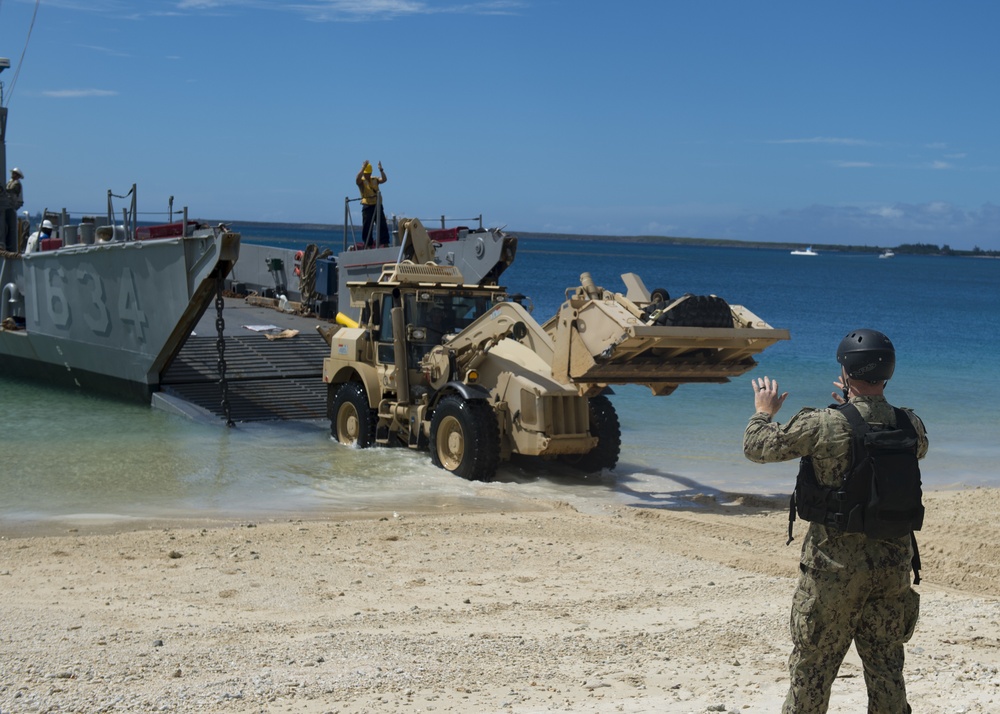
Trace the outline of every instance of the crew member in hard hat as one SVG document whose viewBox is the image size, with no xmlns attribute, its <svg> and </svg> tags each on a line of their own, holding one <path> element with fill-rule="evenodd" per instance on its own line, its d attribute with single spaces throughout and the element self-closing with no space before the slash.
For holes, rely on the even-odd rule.
<svg viewBox="0 0 1000 714">
<path fill-rule="evenodd" d="M 20 209 L 23 204 L 23 194 L 21 180 L 25 177 L 20 169 L 15 167 L 10 171 L 11 177 L 6 185 L 6 189 L 10 202 L 10 207 L 16 210 Z"/>
<path fill-rule="evenodd" d="M 44 219 L 38 231 L 32 233 L 29 237 L 26 244 L 25 253 L 31 253 L 41 250 L 41 241 L 51 238 L 54 230 L 54 226 L 50 220 Z"/>
<path fill-rule="evenodd" d="M 389 244 L 389 232 L 384 212 L 380 200 L 380 184 L 387 182 L 387 177 L 380 161 L 377 165 L 381 176 L 375 177 L 370 162 L 366 160 L 356 178 L 356 183 L 361 193 L 363 234 L 364 246 L 385 246 Z M 377 225 L 377 237 L 374 233 Z"/>
<path fill-rule="evenodd" d="M 846 488 L 846 477 L 865 459 L 854 460 L 852 443 L 858 430 L 898 429 L 913 437 L 909 448 L 919 502 L 919 473 L 915 458 L 924 458 L 929 444 L 922 421 L 908 409 L 895 409 L 883 395 L 895 366 L 895 350 L 889 338 L 875 330 L 859 329 L 843 337 L 836 354 L 842 370 L 834 384 L 843 393 L 833 393 L 836 403 L 824 409 L 803 408 L 784 425 L 773 420 L 788 395 L 779 391 L 778 382 L 767 377 L 752 380 L 755 410 L 744 433 L 743 445 L 745 457 L 760 464 L 802 459 L 792 503 L 802 518 L 810 521 L 801 552 L 799 582 L 794 596 L 790 624 L 793 649 L 789 660 L 790 686 L 781 714 L 822 714 L 827 712 L 832 685 L 852 641 L 863 663 L 869 702 L 867 711 L 888 714 L 909 714 L 903 676 L 904 644 L 911 638 L 918 616 L 919 596 L 911 586 L 911 567 L 917 568 L 911 524 L 902 525 L 908 534 L 882 538 L 868 534 L 868 522 L 877 520 L 866 513 L 864 526 L 859 533 L 853 518 L 859 511 L 843 507 L 844 500 L 859 499 Z M 849 521 L 842 518 L 845 512 L 852 513 Z"/>
</svg>

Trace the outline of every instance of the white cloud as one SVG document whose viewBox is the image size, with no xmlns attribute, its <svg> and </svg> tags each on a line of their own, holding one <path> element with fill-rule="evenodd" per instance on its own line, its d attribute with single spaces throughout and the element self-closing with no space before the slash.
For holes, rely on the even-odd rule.
<svg viewBox="0 0 1000 714">
<path fill-rule="evenodd" d="M 839 168 L 870 168 L 876 166 L 872 162 L 860 161 L 836 161 L 832 163 Z"/>
<path fill-rule="evenodd" d="M 892 219 L 903 217 L 903 212 L 897 208 L 885 206 L 870 209 L 869 213 L 883 218 Z"/>
<path fill-rule="evenodd" d="M 129 57 L 129 55 L 116 49 L 101 46 L 91 45 L 77 45 L 79 48 L 86 49 L 116 57 Z"/>
<path fill-rule="evenodd" d="M 316 21 L 349 21 L 384 20 L 417 15 L 442 14 L 510 14 L 524 7 L 524 0 L 480 0 L 444 5 L 418 0 L 315 0 L 308 2 L 277 2 L 273 0 L 180 0 L 175 6 L 182 11 L 203 11 L 240 7 L 295 12 Z"/>
<path fill-rule="evenodd" d="M 418 0 L 323 0 L 311 4 L 289 5 L 289 9 L 297 9 L 314 20 L 333 21 L 388 20 L 406 16 L 440 14 L 511 14 L 523 7 L 524 3 L 518 0 L 484 0 L 446 5 L 438 5 Z"/>
<path fill-rule="evenodd" d="M 725 229 L 722 225 L 712 226 L 713 230 L 700 230 L 701 235 L 717 235 L 723 232 L 742 240 L 786 241 L 837 244 L 892 246 L 908 243 L 929 243 L 969 249 L 977 245 L 987 249 L 1000 249 L 1000 207 L 988 203 L 977 209 L 966 209 L 941 200 L 919 204 L 900 203 L 865 205 L 813 205 L 805 208 L 786 210 L 776 214 L 762 214 L 729 222 Z"/>
<path fill-rule="evenodd" d="M 874 146 L 878 143 L 867 140 L 842 137 L 813 137 L 811 138 L 796 138 L 788 139 L 770 140 L 766 143 L 777 144 L 823 144 L 853 146 Z"/>
<path fill-rule="evenodd" d="M 680 227 L 676 224 L 669 224 L 656 221 L 652 221 L 640 227 L 640 233 L 647 235 L 672 235 L 676 234 Z"/>
<path fill-rule="evenodd" d="M 43 96 L 54 98 L 78 98 L 118 96 L 118 91 L 95 89 L 70 89 L 68 90 L 50 90 L 42 92 Z"/>
<path fill-rule="evenodd" d="M 482 15 L 515 13 L 526 6 L 526 0 L 468 0 L 447 4 L 434 0 L 290 0 L 148 0 L 142 3 L 136 3 L 129 0 L 46 0 L 47 5 L 81 11 L 112 14 L 137 20 L 140 16 L 169 16 L 198 13 L 237 12 L 241 9 L 296 13 L 310 20 L 355 22 L 369 20 L 389 20 L 407 16 L 441 14 L 475 14 Z"/>
</svg>

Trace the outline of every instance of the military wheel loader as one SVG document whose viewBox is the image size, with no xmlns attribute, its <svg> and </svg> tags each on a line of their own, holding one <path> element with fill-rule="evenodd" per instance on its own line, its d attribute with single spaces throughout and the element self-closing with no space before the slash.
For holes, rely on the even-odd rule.
<svg viewBox="0 0 1000 714">
<path fill-rule="evenodd" d="M 332 436 L 340 442 L 364 448 L 376 445 L 429 449 L 434 464 L 469 480 L 492 480 L 500 463 L 516 454 L 561 460 L 588 471 L 616 466 L 622 441 L 618 419 L 608 395 L 615 384 L 646 384 L 654 395 L 668 395 L 684 382 L 724 382 L 755 367 L 754 355 L 790 335 L 787 330 L 775 329 L 742 306 L 730 305 L 716 296 L 686 295 L 672 301 L 663 289 L 649 292 L 637 275 L 625 274 L 626 294 L 600 289 L 585 272 L 578 287 L 569 289 L 558 313 L 543 325 L 535 321 L 527 308 L 496 284 L 466 284 L 456 266 L 405 262 L 385 265 L 377 280 L 348 283 L 352 306 L 361 308 L 360 323 L 346 319 L 325 334 L 332 349 L 324 364 Z"/>
</svg>

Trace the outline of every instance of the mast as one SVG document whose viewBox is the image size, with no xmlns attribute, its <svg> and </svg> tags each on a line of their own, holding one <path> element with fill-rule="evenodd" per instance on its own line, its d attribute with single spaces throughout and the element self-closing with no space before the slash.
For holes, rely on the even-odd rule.
<svg viewBox="0 0 1000 714">
<path fill-rule="evenodd" d="M 7 113 L 7 108 L 4 103 L 3 90 L 3 82 L 0 80 L 0 169 L 2 172 L 3 181 L 6 181 L 6 176 L 7 172 L 6 165 L 6 156 L 5 137 Z M 0 57 L 0 74 L 11 66 L 9 58 Z"/>
<path fill-rule="evenodd" d="M 7 179 L 6 150 L 5 138 L 7 121 L 7 108 L 4 103 L 3 88 L 4 83 L 0 82 L 0 249 L 17 251 L 17 227 L 16 210 L 13 206 L 5 188 Z M 8 58 L 0 57 L 0 74 L 11 66 Z"/>
</svg>

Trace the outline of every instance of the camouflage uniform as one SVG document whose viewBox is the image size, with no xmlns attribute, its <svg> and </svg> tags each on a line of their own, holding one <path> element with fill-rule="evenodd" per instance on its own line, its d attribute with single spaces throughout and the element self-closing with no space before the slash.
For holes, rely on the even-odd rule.
<svg viewBox="0 0 1000 714">
<path fill-rule="evenodd" d="M 910 586 L 912 550 L 910 537 L 879 541 L 858 533 L 846 533 L 811 522 L 802 546 L 799 583 L 794 596 L 790 622 L 793 650 L 789 660 L 790 688 L 781 714 L 822 714 L 827 711 L 832 683 L 853 640 L 863 664 L 869 699 L 868 714 L 905 714 L 909 712 L 903 679 L 904 643 L 910 639 L 918 616 L 919 596 Z M 817 479 L 824 486 L 837 485 L 851 465 L 851 428 L 846 418 L 835 409 L 802 409 L 785 426 L 773 421 L 766 412 L 758 412 L 750 419 L 743 441 L 745 457 L 760 464 L 811 456 Z M 874 425 L 896 425 L 893 409 L 883 396 L 863 396 L 850 399 L 867 422 Z M 929 446 L 922 421 L 907 410 L 918 435 L 918 457 L 923 459 Z"/>
<path fill-rule="evenodd" d="M 13 252 L 18 251 L 18 227 L 17 210 L 23 206 L 23 195 L 21 182 L 13 170 L 10 179 L 0 190 L 0 250 L 7 250 Z"/>
<path fill-rule="evenodd" d="M 9 197 L 10 207 L 16 211 L 23 206 L 23 191 L 21 181 L 17 178 L 12 176 L 12 177 L 7 183 L 5 189 Z"/>
</svg>

